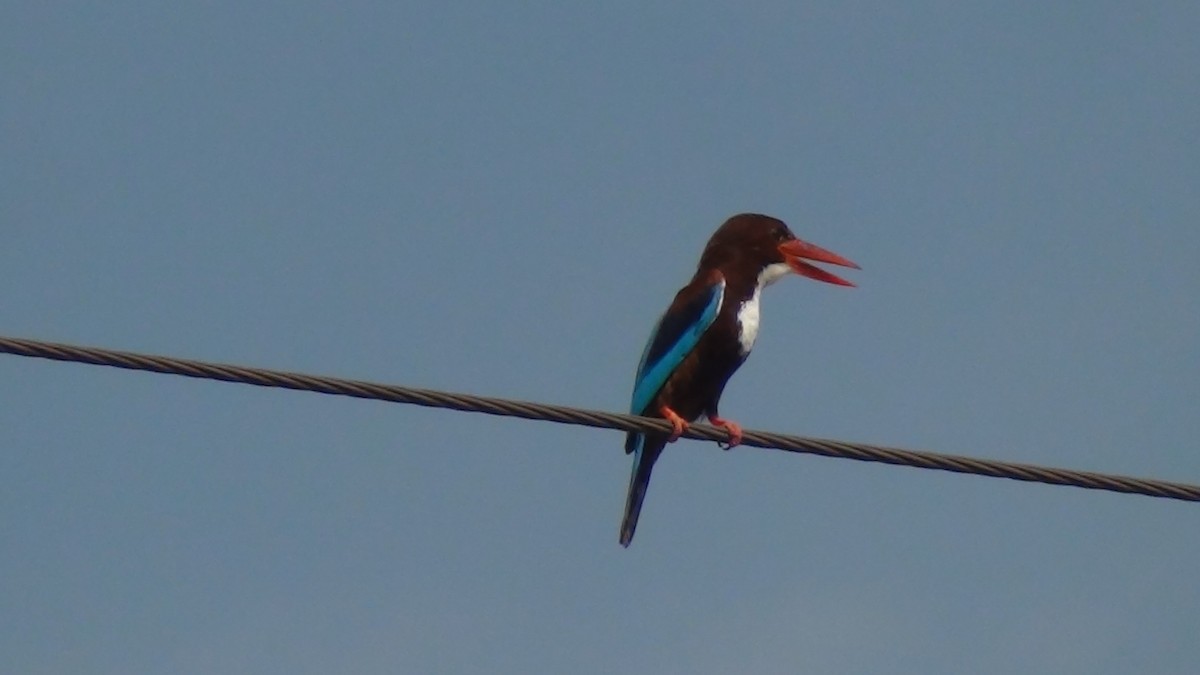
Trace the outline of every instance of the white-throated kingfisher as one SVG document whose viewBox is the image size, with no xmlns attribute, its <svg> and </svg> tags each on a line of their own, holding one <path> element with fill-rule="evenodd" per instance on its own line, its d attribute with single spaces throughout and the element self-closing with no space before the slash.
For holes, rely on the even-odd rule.
<svg viewBox="0 0 1200 675">
<path fill-rule="evenodd" d="M 741 443 L 741 426 L 718 415 L 719 399 L 728 380 L 749 355 L 757 336 L 760 320 L 760 299 L 763 288 L 791 272 L 834 285 L 851 286 L 855 285 L 805 261 L 809 260 L 859 269 L 855 262 L 797 238 L 781 220 L 760 214 L 742 214 L 731 217 L 712 235 L 703 252 L 695 276 L 678 293 L 651 333 L 637 370 L 630 409 L 632 414 L 668 419 L 673 428 L 671 433 L 628 433 L 624 450 L 635 455 L 619 541 L 626 548 L 632 540 L 653 467 L 667 443 L 677 440 L 690 423 L 702 417 L 729 432 L 728 448 Z"/>
</svg>

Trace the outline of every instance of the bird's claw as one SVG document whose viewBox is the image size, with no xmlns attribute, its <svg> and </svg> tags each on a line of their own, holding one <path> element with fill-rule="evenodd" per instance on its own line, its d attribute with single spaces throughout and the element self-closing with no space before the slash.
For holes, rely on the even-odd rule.
<svg viewBox="0 0 1200 675">
<path fill-rule="evenodd" d="M 668 442 L 676 442 L 688 428 L 688 423 L 679 415 L 669 407 L 663 406 L 660 411 L 664 418 L 672 424 L 672 431 L 668 438 Z"/>
<path fill-rule="evenodd" d="M 718 442 L 718 446 L 725 450 L 729 450 L 742 443 L 743 437 L 743 431 L 740 425 L 734 422 L 718 417 L 711 417 L 710 420 L 714 426 L 723 427 L 729 434 L 729 440 L 725 443 Z"/>
</svg>

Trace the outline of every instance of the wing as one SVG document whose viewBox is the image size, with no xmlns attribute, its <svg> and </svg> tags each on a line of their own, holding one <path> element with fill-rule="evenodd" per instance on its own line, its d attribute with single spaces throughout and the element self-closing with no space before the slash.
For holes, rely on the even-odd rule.
<svg viewBox="0 0 1200 675">
<path fill-rule="evenodd" d="M 722 306 L 726 284 L 722 275 L 716 273 L 712 282 L 697 292 L 688 293 L 691 297 L 682 301 L 678 298 L 657 323 L 645 348 L 636 374 L 630 410 L 634 414 L 646 414 L 648 407 L 671 375 L 690 352 L 695 348 L 701 337 L 714 322 Z"/>
</svg>

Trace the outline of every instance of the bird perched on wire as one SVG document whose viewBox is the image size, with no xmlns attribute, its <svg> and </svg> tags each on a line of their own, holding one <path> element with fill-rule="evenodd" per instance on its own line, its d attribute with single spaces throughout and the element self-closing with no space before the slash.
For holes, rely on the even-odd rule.
<svg viewBox="0 0 1200 675">
<path fill-rule="evenodd" d="M 637 370 L 630 409 L 632 414 L 664 418 L 672 424 L 671 434 L 629 432 L 624 450 L 635 455 L 619 541 L 626 548 L 632 540 L 653 467 L 666 444 L 677 440 L 689 424 L 703 416 L 729 433 L 728 449 L 741 443 L 741 426 L 720 416 L 717 403 L 728 380 L 749 355 L 759 331 L 761 290 L 791 272 L 823 282 L 845 286 L 855 285 L 805 261 L 809 260 L 859 269 L 855 262 L 797 238 L 781 220 L 761 214 L 739 214 L 729 219 L 709 238 L 694 276 L 678 293 L 651 333 Z"/>
</svg>

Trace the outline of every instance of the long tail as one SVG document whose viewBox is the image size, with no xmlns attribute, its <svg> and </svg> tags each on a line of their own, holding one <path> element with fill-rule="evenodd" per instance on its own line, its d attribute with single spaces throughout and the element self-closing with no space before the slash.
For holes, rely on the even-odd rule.
<svg viewBox="0 0 1200 675">
<path fill-rule="evenodd" d="M 625 547 L 629 546 L 633 538 L 654 465 L 666 444 L 666 436 L 636 434 L 636 442 L 632 445 L 634 458 L 624 515 L 620 532 L 620 544 Z"/>
</svg>

